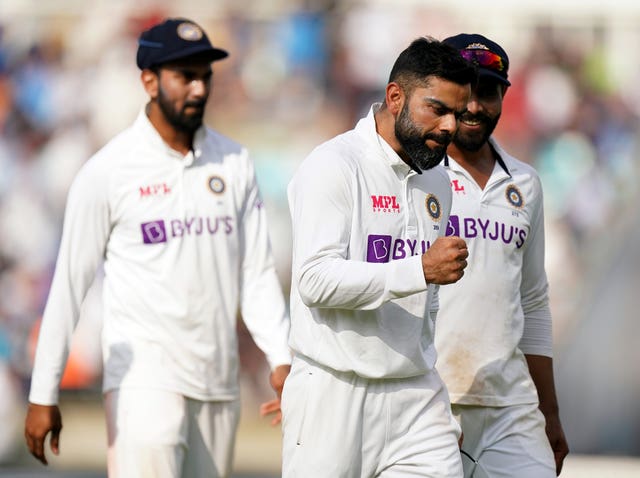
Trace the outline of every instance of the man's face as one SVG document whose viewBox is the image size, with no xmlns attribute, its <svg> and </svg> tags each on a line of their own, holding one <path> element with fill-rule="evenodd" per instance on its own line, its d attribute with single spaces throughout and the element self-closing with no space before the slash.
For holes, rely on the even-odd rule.
<svg viewBox="0 0 640 478">
<path fill-rule="evenodd" d="M 446 153 L 446 149 L 456 129 L 457 117 L 464 111 L 469 95 L 469 85 L 464 86 L 437 78 L 431 78 L 426 87 L 416 87 L 407 98 L 395 122 L 395 135 L 404 152 L 416 166 L 423 170 L 431 169 L 440 163 Z"/>
<path fill-rule="evenodd" d="M 189 133 L 193 133 L 202 125 L 205 107 L 211 88 L 212 71 L 210 63 L 202 61 L 194 62 L 180 61 L 163 65 L 158 72 L 159 80 L 157 101 L 160 109 L 168 122 L 178 131 Z"/>
<path fill-rule="evenodd" d="M 459 127 L 453 138 L 453 142 L 460 150 L 478 151 L 487 141 L 493 132 L 500 118 L 505 87 L 496 80 L 481 77 L 472 92 L 466 111 L 461 117 Z"/>
</svg>

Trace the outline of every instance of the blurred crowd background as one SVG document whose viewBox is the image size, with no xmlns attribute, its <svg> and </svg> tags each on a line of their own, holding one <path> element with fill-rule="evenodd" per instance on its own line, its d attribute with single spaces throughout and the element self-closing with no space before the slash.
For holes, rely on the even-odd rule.
<svg viewBox="0 0 640 478">
<path fill-rule="evenodd" d="M 554 320 L 556 378 L 561 414 L 573 453 L 640 456 L 640 357 L 638 316 L 640 218 L 637 210 L 640 142 L 640 3 L 623 2 L 526 0 L 472 2 L 387 0 L 153 1 L 101 0 L 0 0 L 0 391 L 0 462 L 10 462 L 22 446 L 22 421 L 38 327 L 55 264 L 67 192 L 74 174 L 88 157 L 133 120 L 146 100 L 135 64 L 136 39 L 140 31 L 166 16 L 186 16 L 203 26 L 214 44 L 230 51 L 230 58 L 215 65 L 207 123 L 251 148 L 270 221 L 272 240 L 283 288 L 288 295 L 290 271 L 290 228 L 285 188 L 295 168 L 315 145 L 353 126 L 373 102 L 381 99 L 391 65 L 400 51 L 418 36 L 428 35 L 441 39 L 458 32 L 481 33 L 499 42 L 510 53 L 510 82 L 496 136 L 507 150 L 538 169 L 545 189 L 547 260 Z M 85 303 L 63 383 L 64 394 L 83 394 L 100 401 L 100 276 Z M 269 394 L 265 361 L 240 326 L 245 400 L 259 400 Z"/>
</svg>

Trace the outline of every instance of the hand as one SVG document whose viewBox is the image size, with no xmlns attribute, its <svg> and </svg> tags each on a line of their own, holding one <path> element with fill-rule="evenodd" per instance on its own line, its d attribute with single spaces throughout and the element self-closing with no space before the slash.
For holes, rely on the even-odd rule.
<svg viewBox="0 0 640 478">
<path fill-rule="evenodd" d="M 25 421 L 25 437 L 27 445 L 32 455 L 45 465 L 48 465 L 44 450 L 44 444 L 47 433 L 51 432 L 50 443 L 50 448 L 55 455 L 59 455 L 59 437 L 62 426 L 61 414 L 57 405 L 53 405 L 49 406 L 30 403 L 28 409 Z"/>
<path fill-rule="evenodd" d="M 545 416 L 546 422 L 546 433 L 553 451 L 556 465 L 556 474 L 559 476 L 562 470 L 564 460 L 569 452 L 568 444 L 560 422 L 559 416 L 557 415 L 551 415 Z"/>
<path fill-rule="evenodd" d="M 277 398 L 261 404 L 260 409 L 260 414 L 264 417 L 270 415 L 274 415 L 270 425 L 274 426 L 277 425 L 281 422 L 282 418 L 281 408 L 280 404 L 282 391 L 286 377 L 287 377 L 290 371 L 290 365 L 281 365 L 274 369 L 270 376 L 270 383 L 277 395 Z"/>
<path fill-rule="evenodd" d="M 439 237 L 423 255 L 422 260 L 423 271 L 426 282 L 441 285 L 453 283 L 457 281 L 463 276 L 467 263 L 468 252 L 465 241 L 459 237 L 455 236 L 449 236 L 447 237 Z"/>
</svg>

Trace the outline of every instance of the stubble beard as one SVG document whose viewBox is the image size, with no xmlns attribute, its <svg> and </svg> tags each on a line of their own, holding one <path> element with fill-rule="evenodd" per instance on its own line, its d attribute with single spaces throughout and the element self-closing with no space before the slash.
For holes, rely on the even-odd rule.
<svg viewBox="0 0 640 478">
<path fill-rule="evenodd" d="M 480 113 L 472 116 L 467 115 L 463 116 L 463 120 L 465 117 L 478 120 L 484 125 L 484 131 L 478 134 L 471 134 L 465 133 L 462 129 L 458 128 L 452 139 L 453 144 L 459 149 L 474 152 L 478 152 L 481 148 L 488 140 L 495 129 L 500 118 L 500 114 L 493 118 Z"/>
<path fill-rule="evenodd" d="M 407 105 L 405 103 L 394 125 L 395 135 L 403 150 L 414 164 L 421 170 L 424 171 L 431 169 L 439 164 L 445 156 L 447 146 L 451 140 L 451 136 L 447 134 L 438 135 L 433 133 L 422 134 L 411 120 Z M 433 140 L 441 144 L 431 149 L 425 142 L 429 139 Z"/>
<path fill-rule="evenodd" d="M 159 107 L 168 123 L 176 130 L 184 133 L 193 134 L 203 124 L 204 108 L 205 101 L 195 102 L 186 102 L 180 111 L 176 110 L 160 86 L 158 93 L 157 103 Z M 186 107 L 196 107 L 196 112 L 190 114 L 186 113 Z"/>
</svg>

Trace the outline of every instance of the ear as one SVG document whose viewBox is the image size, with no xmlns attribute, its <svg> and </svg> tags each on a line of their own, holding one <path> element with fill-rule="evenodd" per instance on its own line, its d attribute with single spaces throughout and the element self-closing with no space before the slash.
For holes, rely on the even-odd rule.
<svg viewBox="0 0 640 478">
<path fill-rule="evenodd" d="M 394 117 L 397 116 L 402 109 L 406 100 L 405 92 L 399 84 L 395 82 L 391 82 L 386 86 L 385 95 L 385 101 L 387 108 Z"/>
<path fill-rule="evenodd" d="M 157 74 L 153 71 L 149 69 L 144 69 L 141 73 L 141 80 L 144 88 L 147 93 L 151 99 L 155 99 L 158 95 L 159 83 L 159 74 Z"/>
</svg>

